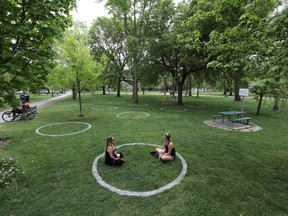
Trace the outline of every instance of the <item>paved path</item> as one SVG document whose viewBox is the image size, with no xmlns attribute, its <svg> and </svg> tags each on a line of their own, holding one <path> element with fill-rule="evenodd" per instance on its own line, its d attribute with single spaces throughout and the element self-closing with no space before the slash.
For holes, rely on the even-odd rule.
<svg viewBox="0 0 288 216">
<path fill-rule="evenodd" d="M 37 108 L 39 108 L 45 106 L 54 102 L 57 101 L 61 100 L 72 94 L 71 92 L 67 92 L 67 93 L 54 97 L 51 97 L 51 98 L 39 101 L 38 102 L 28 103 L 31 107 L 33 106 L 37 106 Z M 0 123 L 6 122 L 2 119 L 2 115 L 5 111 L 1 112 L 0 113 Z"/>
</svg>

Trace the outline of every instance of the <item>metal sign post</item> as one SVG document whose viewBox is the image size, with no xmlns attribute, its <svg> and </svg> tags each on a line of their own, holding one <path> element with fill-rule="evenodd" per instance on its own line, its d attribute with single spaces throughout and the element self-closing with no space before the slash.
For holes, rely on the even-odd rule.
<svg viewBox="0 0 288 216">
<path fill-rule="evenodd" d="M 241 108 L 241 112 L 244 112 L 244 108 L 245 102 L 244 103 L 245 98 L 246 97 L 242 96 L 242 103 Z"/>
<path fill-rule="evenodd" d="M 245 88 L 241 88 L 243 89 L 239 89 L 239 96 L 243 97 L 242 98 L 242 101 L 241 112 L 244 112 L 245 99 L 246 95 L 247 97 L 249 93 L 249 89 Z"/>
</svg>

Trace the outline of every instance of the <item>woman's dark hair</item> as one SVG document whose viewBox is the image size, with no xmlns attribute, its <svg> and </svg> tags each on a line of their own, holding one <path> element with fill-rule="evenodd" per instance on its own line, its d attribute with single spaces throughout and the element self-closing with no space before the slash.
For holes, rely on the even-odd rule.
<svg viewBox="0 0 288 216">
<path fill-rule="evenodd" d="M 166 138 L 170 141 L 171 136 L 169 132 L 167 132 L 164 134 Z"/>
<path fill-rule="evenodd" d="M 107 146 L 112 142 L 112 138 L 114 137 L 110 136 L 112 137 L 107 137 L 106 140 L 106 146 Z"/>
</svg>

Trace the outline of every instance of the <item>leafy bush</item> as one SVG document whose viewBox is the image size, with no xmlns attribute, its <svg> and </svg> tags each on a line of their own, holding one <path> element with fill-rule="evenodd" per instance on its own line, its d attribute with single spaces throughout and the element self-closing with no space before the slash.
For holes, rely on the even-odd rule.
<svg viewBox="0 0 288 216">
<path fill-rule="evenodd" d="M 4 187 L 8 185 L 14 180 L 20 179 L 23 175 L 24 174 L 23 170 L 19 167 L 18 162 L 15 158 L 9 157 L 5 157 L 0 160 L 0 187 Z"/>
</svg>

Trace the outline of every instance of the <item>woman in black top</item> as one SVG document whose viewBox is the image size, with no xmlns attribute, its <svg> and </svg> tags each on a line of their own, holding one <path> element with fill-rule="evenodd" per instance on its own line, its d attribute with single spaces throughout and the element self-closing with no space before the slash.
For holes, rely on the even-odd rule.
<svg viewBox="0 0 288 216">
<path fill-rule="evenodd" d="M 175 159 L 176 157 L 176 153 L 174 145 L 172 141 L 171 142 L 171 137 L 169 133 L 167 133 L 169 132 L 165 133 L 163 137 L 164 143 L 164 147 L 162 148 L 156 148 L 156 151 L 159 156 L 159 160 L 160 159 L 164 161 L 170 161 Z"/>
<path fill-rule="evenodd" d="M 114 142 L 115 144 L 115 138 L 113 137 L 108 137 L 107 139 L 106 137 L 106 141 L 105 158 L 105 163 L 108 165 L 114 166 L 118 166 L 122 165 L 124 161 L 125 161 L 122 153 L 118 153 L 116 152 L 116 148 Z"/>
</svg>

